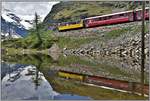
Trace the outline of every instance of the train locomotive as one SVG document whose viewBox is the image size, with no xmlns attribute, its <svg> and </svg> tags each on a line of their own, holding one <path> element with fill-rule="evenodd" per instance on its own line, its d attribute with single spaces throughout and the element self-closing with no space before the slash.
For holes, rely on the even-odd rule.
<svg viewBox="0 0 150 101">
<path fill-rule="evenodd" d="M 76 22 L 70 22 L 60 23 L 57 28 L 58 28 L 59 31 L 63 31 L 75 29 L 86 28 L 95 27 L 105 25 L 116 24 L 129 22 L 138 21 L 142 20 L 142 9 L 139 9 L 135 10 L 133 12 L 133 10 L 121 12 L 109 14 L 104 15 L 100 16 L 89 17 Z M 145 19 L 148 20 L 149 20 L 149 7 L 146 7 L 145 10 Z"/>
</svg>

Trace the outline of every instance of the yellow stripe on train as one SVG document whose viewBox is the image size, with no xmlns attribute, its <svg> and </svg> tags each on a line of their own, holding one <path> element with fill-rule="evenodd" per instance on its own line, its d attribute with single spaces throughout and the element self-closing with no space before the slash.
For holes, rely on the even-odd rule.
<svg viewBox="0 0 150 101">
<path fill-rule="evenodd" d="M 68 78 L 75 79 L 83 81 L 84 77 L 81 75 L 76 74 L 72 74 L 64 72 L 58 72 L 58 75 L 61 77 Z"/>
<path fill-rule="evenodd" d="M 83 21 L 81 19 L 80 23 L 74 24 L 70 24 L 62 26 L 58 26 L 58 29 L 59 31 L 71 29 L 82 28 L 83 26 Z"/>
</svg>

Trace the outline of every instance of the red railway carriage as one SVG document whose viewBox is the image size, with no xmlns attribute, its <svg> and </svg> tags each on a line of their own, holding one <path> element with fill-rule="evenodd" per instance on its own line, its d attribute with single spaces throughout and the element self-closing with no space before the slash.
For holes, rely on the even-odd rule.
<svg viewBox="0 0 150 101">
<path fill-rule="evenodd" d="M 141 20 L 142 16 L 142 9 L 137 9 L 139 10 L 133 11 L 133 10 L 122 12 L 110 14 L 99 16 L 86 18 L 84 21 L 85 25 L 85 27 L 93 27 L 102 25 L 106 25 L 115 24 L 129 22 L 134 21 Z M 145 15 L 145 19 L 149 19 L 149 8 L 146 8 Z"/>
<path fill-rule="evenodd" d="M 137 21 L 142 19 L 142 9 L 139 9 L 135 11 L 136 17 L 135 21 L 136 20 Z M 148 20 L 149 18 L 149 8 L 146 8 L 145 11 L 145 19 Z"/>
<path fill-rule="evenodd" d="M 125 11 L 127 12 L 122 12 L 110 14 L 105 15 L 101 16 L 92 17 L 88 18 L 85 19 L 85 27 L 92 27 L 96 26 L 105 25 L 113 24 L 122 23 L 126 22 L 133 21 L 133 11 Z"/>
</svg>

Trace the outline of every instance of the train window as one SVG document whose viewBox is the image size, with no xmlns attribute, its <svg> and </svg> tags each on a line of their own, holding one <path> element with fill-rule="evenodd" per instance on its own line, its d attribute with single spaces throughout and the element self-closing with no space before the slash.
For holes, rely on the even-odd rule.
<svg viewBox="0 0 150 101">
<path fill-rule="evenodd" d="M 96 19 L 93 19 L 93 21 L 98 21 L 98 18 L 94 18 Z"/>
<path fill-rule="evenodd" d="M 124 14 L 120 14 L 120 16 L 124 16 Z"/>
<path fill-rule="evenodd" d="M 91 19 L 87 22 L 91 23 L 93 21 Z"/>
<path fill-rule="evenodd" d="M 99 18 L 96 18 L 96 21 L 99 21 Z"/>
<path fill-rule="evenodd" d="M 146 9 L 146 13 L 149 13 L 149 9 Z"/>
<path fill-rule="evenodd" d="M 108 19 L 111 19 L 112 17 L 113 16 L 108 16 Z"/>
<path fill-rule="evenodd" d="M 107 18 L 108 17 L 103 17 L 103 20 L 106 20 Z"/>
<path fill-rule="evenodd" d="M 116 14 L 115 16 L 114 14 L 114 18 L 116 18 L 120 17 L 120 14 Z"/>
<path fill-rule="evenodd" d="M 124 16 L 127 16 L 126 12 L 125 14 L 124 12 Z"/>
<path fill-rule="evenodd" d="M 117 15 L 113 15 L 112 18 L 117 18 L 119 16 Z"/>
<path fill-rule="evenodd" d="M 99 21 L 103 19 L 101 18 L 100 16 Z"/>
</svg>

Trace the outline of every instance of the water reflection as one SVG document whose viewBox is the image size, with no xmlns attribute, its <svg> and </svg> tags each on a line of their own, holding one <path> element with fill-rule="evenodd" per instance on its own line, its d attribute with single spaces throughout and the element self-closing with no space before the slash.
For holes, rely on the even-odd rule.
<svg viewBox="0 0 150 101">
<path fill-rule="evenodd" d="M 25 100 L 44 100 L 60 99 L 66 99 L 66 95 L 62 95 L 53 90 L 52 86 L 50 84 L 45 78 L 43 74 L 43 73 L 40 72 L 35 66 L 31 65 L 12 64 L 11 64 L 3 62 L 2 65 L 2 75 L 4 75 L 2 78 L 1 89 L 2 87 L 2 99 L 5 100 Z M 82 96 L 74 95 L 69 95 L 68 93 L 68 97 L 72 99 L 72 98 L 75 99 L 81 98 L 82 99 L 89 99 L 91 98 Z M 40 61 L 38 65 L 40 69 Z"/>
<path fill-rule="evenodd" d="M 106 60 L 103 56 L 103 59 L 87 57 L 81 56 L 83 57 L 77 56 L 69 56 L 63 57 L 62 55 L 58 57 L 60 58 L 54 59 L 49 55 L 37 54 L 30 55 L 16 55 L 2 56 L 3 61 L 7 62 L 7 64 L 3 62 L 2 69 L 2 78 L 1 76 L 2 84 L 2 99 L 65 99 L 63 100 L 70 99 L 109 99 L 113 98 L 117 99 L 126 99 L 126 97 L 129 99 L 145 99 L 145 97 L 141 97 L 134 92 L 134 91 L 136 87 L 134 83 L 130 83 L 130 87 L 132 88 L 131 93 L 126 93 L 124 94 L 119 91 L 116 91 L 113 86 L 108 86 L 112 82 L 109 82 L 109 79 L 116 80 L 121 80 L 125 81 L 130 82 L 135 82 L 143 84 L 148 84 L 149 80 L 147 75 L 149 75 L 144 70 L 140 72 L 138 71 L 128 72 L 128 68 L 120 68 L 119 62 L 114 59 L 110 62 L 110 58 L 106 58 Z M 59 70 L 69 71 L 70 72 L 74 72 L 86 75 L 91 75 L 105 77 L 106 80 L 108 80 L 102 89 L 97 86 L 93 86 L 91 82 L 88 82 L 88 85 L 85 86 L 84 82 L 79 82 L 73 79 L 66 79 L 60 78 L 57 74 Z M 141 89 L 140 93 L 145 94 L 143 89 L 145 89 L 143 85 L 143 87 L 138 85 L 137 89 Z M 87 93 L 89 89 L 90 91 L 91 89 L 91 93 Z M 120 97 L 118 96 L 120 96 L 119 94 L 125 95 Z M 112 94 L 113 96 L 109 96 L 107 95 Z M 94 81 L 97 82 L 103 82 L 101 81 Z M 21 92 L 19 91 L 25 91 L 23 92 L 19 93 Z M 110 87 L 109 89 L 106 87 Z M 14 91 L 13 93 L 10 91 Z M 13 64 L 16 63 L 18 64 Z"/>
<path fill-rule="evenodd" d="M 6 100 L 17 99 L 53 99 L 53 97 L 57 94 L 52 88 L 49 84 L 48 82 L 44 77 L 42 73 L 36 71 L 36 68 L 34 66 L 28 65 L 30 66 L 22 66 L 14 70 L 7 72 L 6 73 L 2 80 L 2 99 L 8 99 Z M 10 63 L 8 68 L 10 69 L 16 66 L 17 65 L 10 66 Z M 2 68 L 6 68 L 4 67 L 2 66 Z M 3 64 L 5 64 L 4 62 Z M 45 89 L 46 88 L 48 89 Z"/>
</svg>

